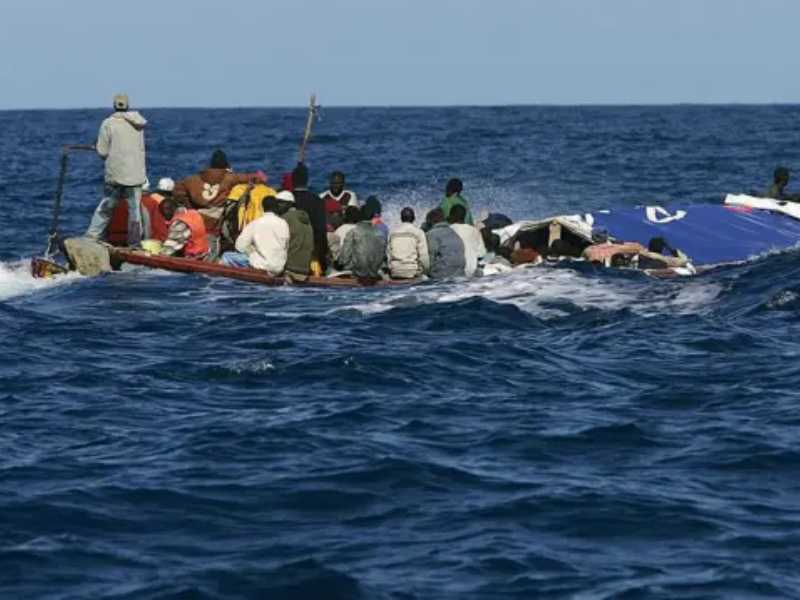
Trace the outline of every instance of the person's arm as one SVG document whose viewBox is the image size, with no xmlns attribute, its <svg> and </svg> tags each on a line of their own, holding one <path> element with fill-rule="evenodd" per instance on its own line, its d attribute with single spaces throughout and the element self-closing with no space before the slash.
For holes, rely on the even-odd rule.
<svg viewBox="0 0 800 600">
<path fill-rule="evenodd" d="M 99 157 L 105 160 L 109 155 L 111 143 L 110 134 L 106 123 L 104 121 L 99 130 L 96 146 L 96 151 Z"/>
<path fill-rule="evenodd" d="M 181 253 L 188 242 L 191 238 L 191 229 L 183 221 L 174 221 L 168 232 L 167 238 L 162 247 L 160 254 L 166 256 L 175 256 Z"/>
<path fill-rule="evenodd" d="M 254 239 L 254 222 L 250 223 L 242 230 L 235 243 L 236 250 L 248 255 L 252 252 L 252 248 Z"/>
<path fill-rule="evenodd" d="M 430 257 L 427 239 L 427 236 L 423 233 L 418 236 L 418 249 L 420 260 L 421 265 L 424 273 L 427 274 L 430 269 Z"/>
<path fill-rule="evenodd" d="M 190 207 L 190 195 L 186 184 L 186 180 L 181 180 L 175 184 L 173 192 L 173 199 L 180 205 L 186 207 Z"/>
</svg>

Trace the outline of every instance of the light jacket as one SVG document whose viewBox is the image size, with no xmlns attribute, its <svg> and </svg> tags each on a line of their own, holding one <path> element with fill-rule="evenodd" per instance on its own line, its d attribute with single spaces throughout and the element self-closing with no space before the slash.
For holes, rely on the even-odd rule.
<svg viewBox="0 0 800 600">
<path fill-rule="evenodd" d="M 96 153 L 105 160 L 105 180 L 108 184 L 133 187 L 144 185 L 147 181 L 146 170 L 145 145 L 144 130 L 147 123 L 146 119 L 135 110 L 125 112 L 117 112 L 105 120 L 100 128 L 96 145 Z"/>
<path fill-rule="evenodd" d="M 466 270 L 466 256 L 464 243 L 460 236 L 446 223 L 437 223 L 426 233 L 430 257 L 430 269 L 429 274 L 432 279 L 442 279 L 463 276 Z"/>
<path fill-rule="evenodd" d="M 265 213 L 263 216 L 249 224 L 244 228 L 236 241 L 236 250 L 248 254 L 251 267 L 266 271 L 272 275 L 279 275 L 283 273 L 287 262 L 290 237 L 289 227 L 284 219 L 273 213 Z"/>
<path fill-rule="evenodd" d="M 413 279 L 427 272 L 430 267 L 430 259 L 426 235 L 422 230 L 411 223 L 403 223 L 390 234 L 388 244 L 388 259 L 391 276 L 396 279 Z"/>
<path fill-rule="evenodd" d="M 465 249 L 465 275 L 471 277 L 475 275 L 477 271 L 479 261 L 486 253 L 485 245 L 480 230 L 471 225 L 461 224 L 454 224 L 450 227 L 457 233 L 464 243 Z"/>
<path fill-rule="evenodd" d="M 344 270 L 351 271 L 356 278 L 374 280 L 381 279 L 381 269 L 386 257 L 387 239 L 369 220 L 358 224 L 345 238 L 340 255 L 339 263 Z"/>
</svg>

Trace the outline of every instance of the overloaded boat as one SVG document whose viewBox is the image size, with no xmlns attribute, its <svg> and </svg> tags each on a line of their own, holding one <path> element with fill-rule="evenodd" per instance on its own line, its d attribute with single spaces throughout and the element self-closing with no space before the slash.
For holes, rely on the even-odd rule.
<svg viewBox="0 0 800 600">
<path fill-rule="evenodd" d="M 528 243 L 540 248 L 550 248 L 556 240 L 562 240 L 566 246 L 575 250 L 574 255 L 550 256 L 539 264 L 544 267 L 554 263 L 587 262 L 585 250 L 601 247 L 603 260 L 588 261 L 602 268 L 636 269 L 654 277 L 665 278 L 691 275 L 726 265 L 741 263 L 766 254 L 794 249 L 800 242 L 800 204 L 743 195 L 728 195 L 722 204 L 688 205 L 670 207 L 650 206 L 599 211 L 581 215 L 566 215 L 537 220 L 519 222 L 495 230 L 503 247 L 510 251 L 524 235 Z M 297 285 L 312 287 L 379 287 L 417 284 L 421 281 L 359 281 L 337 274 L 326 277 L 312 277 L 301 283 L 273 277 L 261 270 L 226 266 L 217 263 L 162 256 L 147 251 L 90 242 L 81 238 L 71 238 L 58 245 L 64 260 L 56 261 L 57 251 L 33 261 L 32 270 L 35 277 L 47 277 L 73 269 L 89 276 L 117 270 L 124 264 L 139 265 L 162 270 L 241 280 L 270 286 Z M 690 263 L 683 267 L 638 269 L 636 246 L 646 247 L 656 237 L 668 239 L 671 245 L 690 257 Z"/>
</svg>

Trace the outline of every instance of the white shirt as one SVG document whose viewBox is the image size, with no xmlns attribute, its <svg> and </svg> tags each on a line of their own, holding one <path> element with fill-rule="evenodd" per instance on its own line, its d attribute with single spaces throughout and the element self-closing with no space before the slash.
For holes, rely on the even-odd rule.
<svg viewBox="0 0 800 600">
<path fill-rule="evenodd" d="M 329 197 L 341 203 L 341 200 L 344 194 L 350 194 L 351 198 L 349 202 L 348 201 L 348 206 L 353 206 L 358 207 L 359 205 L 357 195 L 353 191 L 349 190 L 344 190 L 338 195 L 334 194 L 329 190 L 319 196 L 324 200 Z"/>
<path fill-rule="evenodd" d="M 477 271 L 479 259 L 486 255 L 486 250 L 480 230 L 473 226 L 465 224 L 452 224 L 451 228 L 457 233 L 464 243 L 466 264 L 465 275 L 470 276 L 474 276 Z"/>
<path fill-rule="evenodd" d="M 236 240 L 236 250 L 248 254 L 251 267 L 264 270 L 273 275 L 280 275 L 284 270 L 287 262 L 290 233 L 289 227 L 285 220 L 273 213 L 265 213 L 263 216 L 248 224 Z"/>
</svg>

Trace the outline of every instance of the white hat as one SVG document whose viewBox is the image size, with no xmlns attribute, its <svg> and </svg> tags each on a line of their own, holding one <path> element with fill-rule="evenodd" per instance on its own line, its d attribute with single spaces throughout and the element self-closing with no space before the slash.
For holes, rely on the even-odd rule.
<svg viewBox="0 0 800 600">
<path fill-rule="evenodd" d="M 295 203 L 295 199 L 293 193 L 289 191 L 285 190 L 278 193 L 276 197 L 277 200 L 291 203 Z"/>
<path fill-rule="evenodd" d="M 158 184 L 157 190 L 161 192 L 171 193 L 174 189 L 175 185 L 174 181 L 170 178 L 162 178 Z"/>
</svg>

